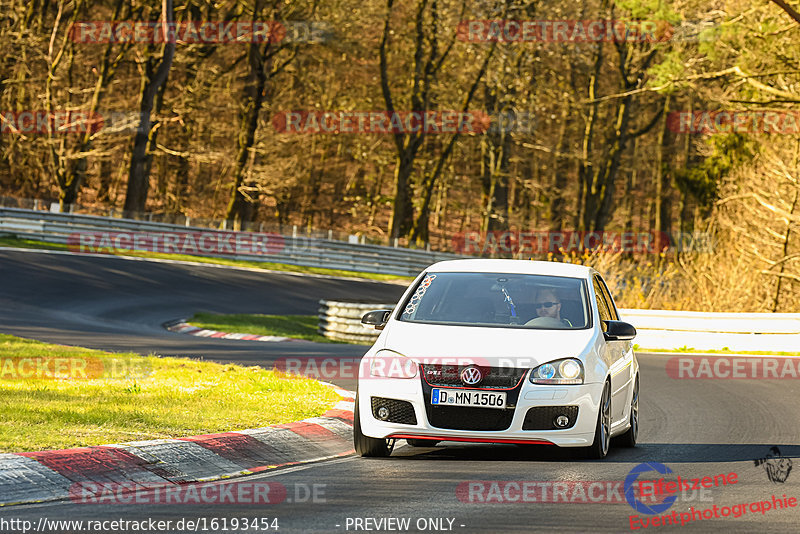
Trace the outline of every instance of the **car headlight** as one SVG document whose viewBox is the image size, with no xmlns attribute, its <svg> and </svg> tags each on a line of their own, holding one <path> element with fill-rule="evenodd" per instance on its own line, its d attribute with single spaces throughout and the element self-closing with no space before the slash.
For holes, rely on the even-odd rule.
<svg viewBox="0 0 800 534">
<path fill-rule="evenodd" d="M 418 363 L 398 353 L 388 350 L 383 349 L 378 351 L 370 361 L 370 375 L 374 377 L 410 379 L 417 376 L 418 368 Z"/>
<path fill-rule="evenodd" d="M 583 384 L 584 376 L 582 363 L 578 359 L 568 358 L 543 364 L 533 369 L 528 380 L 535 384 Z"/>
</svg>

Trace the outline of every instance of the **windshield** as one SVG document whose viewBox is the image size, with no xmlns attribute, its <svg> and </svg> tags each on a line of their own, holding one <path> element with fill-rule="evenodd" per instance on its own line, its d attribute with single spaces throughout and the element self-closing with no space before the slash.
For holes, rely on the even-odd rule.
<svg viewBox="0 0 800 534">
<path fill-rule="evenodd" d="M 401 308 L 399 320 L 409 322 L 477 326 L 564 330 L 588 328 L 591 324 L 587 303 L 585 282 L 581 279 L 527 274 L 443 272 L 426 274 Z"/>
</svg>

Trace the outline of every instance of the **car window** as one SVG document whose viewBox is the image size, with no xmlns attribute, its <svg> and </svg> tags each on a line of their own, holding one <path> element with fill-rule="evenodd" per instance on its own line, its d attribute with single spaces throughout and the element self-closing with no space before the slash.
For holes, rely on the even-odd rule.
<svg viewBox="0 0 800 534">
<path fill-rule="evenodd" d="M 588 291 L 584 279 L 539 275 L 496 273 L 443 272 L 439 273 L 426 273 L 399 309 L 397 317 L 399 321 L 467 326 L 477 326 L 552 329 L 582 329 L 591 327 L 591 316 L 588 304 Z"/>
<path fill-rule="evenodd" d="M 602 321 L 613 320 L 607 304 L 603 295 L 603 291 L 597 276 L 593 277 L 593 278 L 593 283 L 598 311 L 601 321 L 601 327 L 603 331 L 606 331 L 607 327 Z"/>
<path fill-rule="evenodd" d="M 619 315 L 615 305 L 614 301 L 609 292 L 607 285 L 600 275 L 595 276 L 599 281 L 602 289 L 602 293 L 605 299 L 612 319 L 615 320 L 619 320 Z"/>
</svg>

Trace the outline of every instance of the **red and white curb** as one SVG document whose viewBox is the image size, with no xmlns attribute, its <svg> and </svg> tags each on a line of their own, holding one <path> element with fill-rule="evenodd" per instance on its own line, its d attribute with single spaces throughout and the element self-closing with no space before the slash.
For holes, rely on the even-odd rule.
<svg viewBox="0 0 800 534">
<path fill-rule="evenodd" d="M 343 399 L 321 416 L 296 422 L 260 428 L 181 438 L 135 442 L 50 451 L 0 454 L 0 506 L 69 499 L 76 484 L 120 485 L 145 490 L 169 485 L 211 481 L 247 475 L 281 467 L 345 456 L 352 453 L 352 433 L 354 402 L 354 393 L 333 386 Z"/>
<path fill-rule="evenodd" d="M 301 340 L 286 337 L 276 336 L 260 335 L 241 333 L 231 333 L 199 328 L 182 321 L 165 325 L 166 329 L 173 332 L 208 338 L 231 339 L 253 341 L 272 342 L 303 341 Z"/>
</svg>

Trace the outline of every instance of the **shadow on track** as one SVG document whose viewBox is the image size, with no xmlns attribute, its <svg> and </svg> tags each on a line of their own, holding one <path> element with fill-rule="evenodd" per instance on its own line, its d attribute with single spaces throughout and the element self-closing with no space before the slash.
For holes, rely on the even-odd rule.
<svg viewBox="0 0 800 534">
<path fill-rule="evenodd" d="M 396 448 L 390 460 L 403 461 L 422 461 L 427 460 L 450 461 L 521 461 L 609 463 L 633 463 L 648 462 L 671 463 L 692 463 L 750 461 L 764 457 L 775 444 L 693 444 L 653 443 L 639 444 L 635 449 L 614 448 L 613 443 L 607 459 L 601 460 L 587 460 L 580 449 L 561 448 L 543 445 L 466 445 L 460 444 L 440 445 L 430 448 L 412 448 L 408 447 Z M 791 458 L 800 458 L 800 445 L 777 444 L 783 456 Z M 401 440 L 396 447 L 403 444 Z"/>
</svg>

